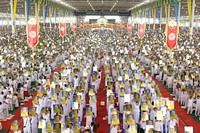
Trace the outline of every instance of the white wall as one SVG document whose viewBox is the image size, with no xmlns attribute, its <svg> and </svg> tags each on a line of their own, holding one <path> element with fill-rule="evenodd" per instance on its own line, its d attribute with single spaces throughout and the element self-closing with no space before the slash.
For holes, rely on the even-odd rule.
<svg viewBox="0 0 200 133">
<path fill-rule="evenodd" d="M 97 15 L 95 16 L 78 16 L 78 18 L 76 17 L 69 17 L 61 18 L 57 17 L 55 21 L 55 18 L 53 17 L 51 18 L 51 22 L 54 23 L 59 23 L 59 21 L 64 19 L 67 22 L 65 23 L 70 23 L 80 21 L 78 20 L 88 21 L 90 19 L 97 19 L 101 17 Z M 118 22 L 123 22 L 127 23 L 128 22 L 137 23 L 142 20 L 139 18 L 132 19 L 131 17 L 123 16 L 104 16 L 105 18 L 110 19 L 115 19 L 117 23 Z M 11 23 L 10 16 L 0 16 L 0 26 L 11 25 Z M 149 18 L 143 18 L 142 21 L 146 22 L 148 24 L 159 24 L 159 20 L 158 18 L 154 19 L 153 18 L 147 19 Z M 188 17 L 181 17 L 180 20 L 180 26 L 183 27 L 187 27 L 189 26 Z M 22 18 L 17 18 L 16 23 L 16 25 L 26 25 L 25 18 L 21 17 Z M 200 27 L 200 19 L 196 18 L 194 23 L 194 27 Z M 46 18 L 45 23 L 50 23 L 50 18 Z M 165 24 L 166 21 L 163 17 L 161 23 L 164 24 Z M 44 21 L 44 19 L 42 18 L 40 18 L 41 21 L 39 22 L 43 23 Z M 171 18 L 174 19 L 176 18 Z"/>
</svg>

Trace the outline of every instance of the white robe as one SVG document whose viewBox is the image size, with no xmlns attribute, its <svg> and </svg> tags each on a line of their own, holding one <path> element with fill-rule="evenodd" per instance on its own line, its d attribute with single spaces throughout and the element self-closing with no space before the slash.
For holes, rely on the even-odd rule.
<svg viewBox="0 0 200 133">
<path fill-rule="evenodd" d="M 162 122 L 156 121 L 158 122 L 155 122 L 154 126 L 154 130 L 157 131 L 161 132 L 162 133 L 163 133 L 163 122 Z"/>
<path fill-rule="evenodd" d="M 31 129 L 32 133 L 38 133 L 38 120 L 37 116 L 32 116 L 31 119 L 32 117 L 31 122 Z"/>
<path fill-rule="evenodd" d="M 173 77 L 172 76 L 168 76 L 167 79 L 167 86 L 168 88 L 172 88 L 173 82 Z"/>
<path fill-rule="evenodd" d="M 114 105 L 112 104 L 111 103 L 108 107 L 108 124 L 110 124 L 111 120 L 111 115 L 112 117 L 111 110 L 113 107 L 114 109 Z"/>
<path fill-rule="evenodd" d="M 91 101 L 90 106 L 92 109 L 93 114 L 94 112 L 94 117 L 97 117 L 97 107 L 96 102 L 92 102 Z"/>
<path fill-rule="evenodd" d="M 111 126 L 110 133 L 118 133 L 118 126 L 113 126 L 112 128 Z"/>
<path fill-rule="evenodd" d="M 89 126 L 92 122 L 92 116 L 86 116 L 86 126 Z"/>
<path fill-rule="evenodd" d="M 136 123 L 140 122 L 139 121 L 139 119 L 140 115 L 139 117 L 140 113 L 140 106 L 136 104 L 134 104 L 134 105 L 133 108 L 134 106 L 133 112 L 135 124 Z"/>
<path fill-rule="evenodd" d="M 17 96 L 13 96 L 13 101 L 15 105 L 15 107 L 19 107 L 18 97 Z"/>
<path fill-rule="evenodd" d="M 54 105 L 57 103 L 54 101 L 52 101 L 51 106 L 51 119 L 54 119 L 54 114 L 55 116 L 54 109 Z"/>
<path fill-rule="evenodd" d="M 24 133 L 30 133 L 31 131 L 31 127 L 30 118 L 28 117 L 24 117 L 23 119 L 24 123 L 23 121 L 24 125 L 24 131 L 23 129 Z"/>
<path fill-rule="evenodd" d="M 120 97 L 119 100 L 119 105 L 121 114 L 123 111 L 124 101 L 124 97 Z"/>
</svg>

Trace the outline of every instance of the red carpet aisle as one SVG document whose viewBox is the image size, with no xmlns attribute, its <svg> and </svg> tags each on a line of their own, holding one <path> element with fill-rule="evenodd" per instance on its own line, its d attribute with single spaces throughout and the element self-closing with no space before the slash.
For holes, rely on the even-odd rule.
<svg viewBox="0 0 200 133">
<path fill-rule="evenodd" d="M 97 117 L 95 121 L 98 123 L 99 123 L 99 128 L 97 132 L 98 133 L 105 133 L 109 132 L 106 130 L 110 127 L 108 127 L 108 123 L 107 119 L 105 120 L 103 120 L 103 117 L 107 116 L 106 103 L 106 90 L 104 90 L 105 84 L 104 67 L 102 67 L 100 68 L 101 72 L 101 80 L 100 87 L 98 92 L 97 105 L 97 109 L 98 113 Z M 101 102 L 105 102 L 105 106 L 104 104 L 102 107 Z"/>
<path fill-rule="evenodd" d="M 195 133 L 199 133 L 200 131 L 200 124 L 195 121 L 189 114 L 188 116 L 185 110 L 181 108 L 180 104 L 176 101 L 175 102 L 175 109 L 178 115 L 180 120 L 179 121 L 179 126 L 177 127 L 178 133 L 184 133 L 184 126 L 193 126 L 194 130 Z M 157 79 L 153 79 L 157 82 L 155 83 L 161 87 L 159 87 L 161 92 L 161 94 L 164 96 L 162 97 L 166 97 L 170 99 L 171 100 L 173 100 L 173 98 L 170 94 L 162 85 Z M 150 72 L 146 69 L 145 71 L 148 73 Z"/>
<path fill-rule="evenodd" d="M 99 128 L 96 133 L 107 133 L 108 128 L 109 128 L 107 119 L 105 120 L 102 119 L 106 116 L 107 116 L 106 103 L 106 90 L 104 90 L 105 86 L 105 74 L 104 76 L 105 72 L 103 65 L 100 69 L 101 71 L 101 80 L 100 85 L 97 96 L 97 112 L 98 112 L 97 116 L 95 120 L 95 122 L 99 124 Z M 100 51 L 100 55 L 102 58 L 104 54 L 102 48 Z M 86 120 L 84 117 L 83 122 L 84 127 L 86 124 Z M 89 104 L 89 98 L 86 98 L 86 104 Z M 102 107 L 101 102 L 105 102 L 105 106 L 104 104 Z"/>
<path fill-rule="evenodd" d="M 16 109 L 18 110 L 12 115 L 14 115 L 12 119 L 10 120 L 4 121 L 0 121 L 2 124 L 2 130 L 9 130 L 12 122 L 14 120 L 19 120 L 19 126 L 22 130 L 23 126 L 23 122 L 21 117 L 20 116 L 20 108 Z M 28 107 L 31 107 L 32 105 L 32 99 L 29 100 L 22 105 L 22 107 L 24 106 Z M 61 66 L 57 67 L 54 71 L 55 72 L 59 72 L 61 68 Z M 50 75 L 50 81 L 52 79 L 53 73 Z M 36 91 L 33 95 L 34 97 L 36 95 Z"/>
<path fill-rule="evenodd" d="M 97 117 L 95 121 L 95 122 L 99 123 L 99 130 L 98 128 L 97 133 L 107 133 L 108 131 L 107 132 L 108 128 L 109 128 L 107 119 L 105 120 L 102 119 L 106 116 L 107 116 L 107 112 L 106 105 L 107 107 L 106 98 L 106 90 L 104 90 L 105 86 L 105 71 L 103 66 L 100 68 L 101 72 L 101 80 L 100 85 L 97 96 L 98 96 L 97 101 L 97 113 L 98 111 Z M 103 57 L 104 55 L 102 48 L 100 51 L 100 56 Z M 101 103 L 101 102 L 103 102 L 106 104 L 102 106 Z M 102 65 L 102 62 L 101 63 Z"/>
</svg>

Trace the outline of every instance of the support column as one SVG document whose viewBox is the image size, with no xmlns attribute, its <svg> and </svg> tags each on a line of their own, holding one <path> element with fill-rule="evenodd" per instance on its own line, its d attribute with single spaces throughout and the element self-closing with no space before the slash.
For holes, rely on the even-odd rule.
<svg viewBox="0 0 200 133">
<path fill-rule="evenodd" d="M 170 4 L 168 4 L 168 17 L 167 24 L 169 24 L 170 18 Z"/>
<path fill-rule="evenodd" d="M 155 27 L 156 23 L 155 25 L 156 15 L 156 8 L 154 8 L 154 12 L 153 23 L 154 23 L 153 28 L 155 31 Z"/>
<path fill-rule="evenodd" d="M 149 11 L 149 18 L 148 17 L 149 25 L 149 30 L 151 26 L 150 21 L 151 17 L 150 16 L 151 14 L 152 16 L 150 8 L 148 11 Z"/>
<path fill-rule="evenodd" d="M 190 30 L 190 34 L 191 38 L 193 34 L 194 22 L 194 17 L 195 9 L 196 3 L 195 5 L 195 0 L 193 0 L 192 7 L 192 21 Z"/>
<path fill-rule="evenodd" d="M 9 20 L 10 22 L 9 17 L 7 12 L 6 16 L 7 24 L 6 25 L 8 29 L 10 24 Z"/>
<path fill-rule="evenodd" d="M 0 17 L 1 19 L 1 23 L 0 28 L 2 28 L 3 24 L 3 17 Z"/>
<path fill-rule="evenodd" d="M 180 27 L 180 19 L 181 7 L 181 2 L 179 2 L 179 3 L 178 16 L 178 23 Z"/>
<path fill-rule="evenodd" d="M 162 16 L 162 11 L 163 9 L 161 5 L 160 10 L 160 16 L 159 20 L 160 30 L 162 29 L 162 22 L 161 24 Z"/>
<path fill-rule="evenodd" d="M 27 18 L 28 20 L 27 11 L 27 1 L 25 0 L 24 6 L 25 8 L 25 17 L 26 23 L 28 21 Z"/>
<path fill-rule="evenodd" d="M 12 34 L 16 33 L 15 32 L 15 28 L 14 15 L 13 2 L 13 0 L 10 0 L 11 10 L 11 22 L 12 30 Z"/>
<path fill-rule="evenodd" d="M 45 6 L 43 6 L 43 18 L 44 20 L 43 25 L 45 29 Z"/>
<path fill-rule="evenodd" d="M 56 16 L 57 18 L 56 14 L 56 10 L 58 9 L 55 9 L 54 13 L 55 23 L 54 27 L 56 30 Z"/>
<path fill-rule="evenodd" d="M 35 3 L 35 15 L 36 21 L 38 19 L 37 17 L 38 15 L 38 11 L 37 13 L 38 9 L 37 3 Z"/>
<path fill-rule="evenodd" d="M 50 30 L 52 27 L 51 23 L 52 25 L 52 19 L 51 21 L 52 17 L 52 10 L 50 6 L 49 9 L 49 15 L 50 25 Z"/>
</svg>

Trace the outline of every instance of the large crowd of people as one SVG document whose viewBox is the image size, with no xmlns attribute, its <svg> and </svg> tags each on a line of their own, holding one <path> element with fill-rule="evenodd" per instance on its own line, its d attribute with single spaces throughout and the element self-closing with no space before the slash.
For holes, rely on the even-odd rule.
<svg viewBox="0 0 200 133">
<path fill-rule="evenodd" d="M 174 107 L 174 101 L 164 97 L 154 79 L 155 78 L 162 82 L 169 89 L 173 90 L 174 99 L 186 108 L 188 114 L 195 113 L 196 117 L 200 115 L 200 79 L 199 44 L 198 30 L 194 31 L 193 39 L 190 39 L 188 35 L 185 35 L 186 29 L 181 29 L 178 44 L 172 52 L 168 51 L 165 42 L 165 35 L 163 31 L 157 30 L 147 30 L 144 39 L 140 40 L 135 30 L 130 34 L 116 30 L 111 30 L 107 29 L 101 30 L 81 30 L 74 33 L 69 30 L 64 39 L 60 37 L 57 30 L 47 28 L 45 29 L 41 28 L 39 38 L 40 42 L 34 50 L 29 47 L 26 42 L 26 34 L 24 28 L 19 28 L 17 35 L 12 35 L 3 29 L 0 38 L 1 63 L 0 90 L 0 119 L 6 119 L 9 115 L 9 110 L 20 107 L 27 97 L 32 96 L 33 107 L 22 107 L 21 112 L 23 119 L 24 128 L 20 129 L 18 125 L 18 120 L 13 121 L 11 128 L 14 132 L 35 133 L 40 132 L 44 133 L 55 132 L 67 133 L 92 132 L 96 130 L 95 118 L 98 118 L 97 96 L 102 78 L 104 74 L 105 80 L 106 99 L 105 104 L 107 111 L 105 118 L 108 121 L 110 133 L 116 133 L 120 131 L 127 133 L 149 133 L 153 132 L 166 133 L 176 133 L 179 125 L 179 118 Z M 147 74 L 147 66 L 151 69 L 151 74 Z M 61 66 L 60 71 L 56 72 L 52 71 Z M 89 103 L 88 105 L 85 98 L 89 98 Z M 37 84 L 37 88 L 33 86 L 33 82 Z M 30 95 L 35 91 L 37 95 Z M 86 123 L 82 124 L 85 117 Z M 53 72 L 53 77 L 49 77 Z"/>
</svg>

